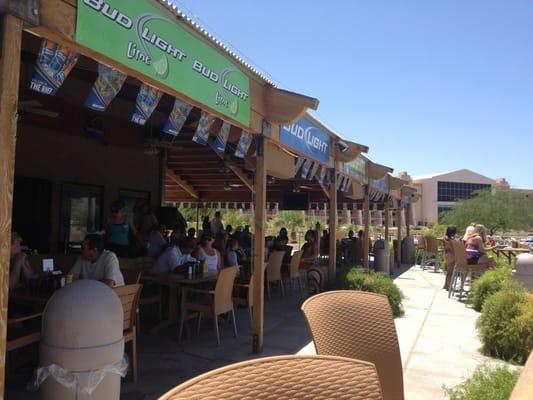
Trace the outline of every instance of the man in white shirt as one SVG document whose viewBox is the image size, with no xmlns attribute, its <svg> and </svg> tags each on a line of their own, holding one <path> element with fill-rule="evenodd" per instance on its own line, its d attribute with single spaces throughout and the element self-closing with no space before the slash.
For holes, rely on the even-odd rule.
<svg viewBox="0 0 533 400">
<path fill-rule="evenodd" d="M 216 237 L 218 233 L 223 231 L 224 229 L 221 217 L 221 213 L 218 211 L 215 212 L 215 217 L 212 219 L 210 223 L 211 227 L 211 233 L 212 237 Z"/>
<path fill-rule="evenodd" d="M 123 286 L 125 285 L 123 276 L 120 270 L 118 259 L 114 253 L 104 249 L 103 239 L 100 235 L 92 234 L 88 234 L 81 244 L 81 256 L 76 262 L 70 272 L 75 280 L 82 279 L 89 279 L 101 281 L 111 287 Z"/>
<path fill-rule="evenodd" d="M 196 260 L 191 254 L 195 247 L 195 242 L 193 238 L 186 237 L 181 240 L 179 245 L 175 243 L 168 248 L 158 257 L 151 270 L 152 273 L 166 273 L 171 272 L 178 267 L 188 262 Z"/>
</svg>

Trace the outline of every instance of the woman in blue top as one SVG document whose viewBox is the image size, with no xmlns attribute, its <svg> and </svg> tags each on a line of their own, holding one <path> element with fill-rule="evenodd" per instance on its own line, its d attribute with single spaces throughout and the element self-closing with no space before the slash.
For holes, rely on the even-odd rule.
<svg viewBox="0 0 533 400">
<path fill-rule="evenodd" d="M 137 238 L 137 231 L 132 221 L 127 216 L 125 213 L 125 203 L 121 199 L 112 203 L 111 208 L 111 217 L 106 228 L 106 249 L 113 251 L 118 257 L 127 257 L 129 253 L 129 246 L 130 232 Z"/>
</svg>

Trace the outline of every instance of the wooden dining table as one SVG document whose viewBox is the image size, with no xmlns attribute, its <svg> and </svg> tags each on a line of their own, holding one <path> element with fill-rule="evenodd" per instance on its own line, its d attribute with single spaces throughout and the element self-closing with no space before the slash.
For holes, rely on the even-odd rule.
<svg viewBox="0 0 533 400">
<path fill-rule="evenodd" d="M 166 318 L 149 331 L 153 334 L 158 332 L 163 328 L 174 325 L 177 326 L 178 320 L 178 301 L 180 288 L 184 286 L 193 286 L 216 282 L 218 278 L 218 272 L 213 272 L 211 271 L 206 274 L 201 274 L 191 277 L 184 274 L 174 273 L 166 273 L 146 275 L 142 278 L 142 282 L 152 282 L 168 288 L 169 294 L 167 312 Z"/>
<path fill-rule="evenodd" d="M 531 250 L 530 249 L 522 248 L 504 247 L 502 248 L 496 247 L 492 249 L 491 249 L 496 255 L 499 259 L 500 255 L 502 255 L 506 256 L 508 260 L 509 264 L 512 264 L 512 257 L 516 258 L 519 254 L 522 254 L 531 252 Z"/>
</svg>

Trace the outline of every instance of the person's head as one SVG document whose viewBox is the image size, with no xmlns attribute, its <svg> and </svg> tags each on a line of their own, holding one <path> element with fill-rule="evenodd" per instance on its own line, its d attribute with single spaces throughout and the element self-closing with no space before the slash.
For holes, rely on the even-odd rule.
<svg viewBox="0 0 533 400">
<path fill-rule="evenodd" d="M 279 232 L 279 236 L 282 237 L 286 237 L 288 236 L 288 232 L 286 228 L 284 227 L 282 227 Z"/>
<path fill-rule="evenodd" d="M 220 218 L 221 216 L 221 215 L 220 211 L 216 211 L 215 214 L 215 218 Z"/>
<path fill-rule="evenodd" d="M 175 226 L 171 233 L 170 242 L 174 245 L 179 245 L 180 241 L 184 236 L 184 232 L 183 227 L 179 226 Z"/>
<path fill-rule="evenodd" d="M 225 229 L 227 234 L 229 235 L 233 232 L 233 228 L 232 225 L 228 224 Z"/>
<path fill-rule="evenodd" d="M 195 238 L 196 233 L 196 229 L 192 227 L 190 228 L 189 228 L 187 232 L 187 236 L 191 238 Z"/>
<path fill-rule="evenodd" d="M 327 236 L 328 235 L 328 231 L 326 230 L 327 229 L 323 230 L 323 236 Z"/>
<path fill-rule="evenodd" d="M 450 226 L 448 227 L 447 227 L 445 236 L 451 239 L 454 239 L 456 235 L 457 231 L 456 227 L 454 226 Z"/>
<path fill-rule="evenodd" d="M 487 229 L 484 225 L 480 224 L 476 224 L 474 227 L 474 233 L 480 236 L 483 240 L 484 241 L 486 241 L 487 235 Z"/>
<path fill-rule="evenodd" d="M 92 234 L 88 234 L 84 239 L 81 244 L 81 256 L 92 263 L 96 262 L 96 261 L 104 250 L 104 241 L 102 235 Z"/>
<path fill-rule="evenodd" d="M 265 247 L 270 248 L 274 245 L 275 238 L 272 236 L 266 236 L 265 239 Z"/>
<path fill-rule="evenodd" d="M 234 251 L 238 249 L 238 241 L 234 238 L 229 238 L 227 241 L 226 245 L 226 249 L 230 251 Z"/>
<path fill-rule="evenodd" d="M 22 237 L 16 232 L 12 232 L 11 237 L 11 257 L 13 257 L 19 253 L 21 252 L 21 247 Z"/>
<path fill-rule="evenodd" d="M 123 217 L 124 215 L 125 208 L 125 204 L 123 200 L 117 200 L 112 203 L 110 209 L 111 213 L 113 217 Z"/>
<path fill-rule="evenodd" d="M 244 229 L 244 233 L 247 234 L 251 233 L 250 232 L 250 227 L 249 225 L 245 225 Z"/>
<path fill-rule="evenodd" d="M 281 235 L 276 238 L 277 243 L 282 246 L 286 246 L 288 243 L 288 237 L 286 236 L 281 236 Z"/>
<path fill-rule="evenodd" d="M 214 238 L 210 235 L 206 234 L 202 236 L 200 240 L 200 246 L 203 248 L 211 248 L 214 242 Z"/>
<path fill-rule="evenodd" d="M 203 219 L 203 223 L 209 223 L 209 216 L 204 216 Z"/>
<path fill-rule="evenodd" d="M 467 240 L 475 231 L 475 227 L 472 225 L 471 225 L 466 228 L 465 233 L 463 237 L 463 240 Z"/>
<path fill-rule="evenodd" d="M 349 230 L 348 235 L 348 236 L 351 240 L 354 236 L 354 232 L 353 230 Z"/>
<path fill-rule="evenodd" d="M 179 244 L 179 248 L 182 254 L 190 254 L 195 249 L 196 245 L 195 240 L 191 238 L 187 237 L 185 237 L 180 240 Z"/>
<path fill-rule="evenodd" d="M 364 231 L 363 230 L 359 230 L 357 234 L 358 238 L 362 238 L 364 234 Z"/>
<path fill-rule="evenodd" d="M 311 242 L 309 243 L 315 242 L 316 238 L 315 231 L 313 230 L 308 230 L 305 235 L 305 238 L 306 242 Z"/>
</svg>

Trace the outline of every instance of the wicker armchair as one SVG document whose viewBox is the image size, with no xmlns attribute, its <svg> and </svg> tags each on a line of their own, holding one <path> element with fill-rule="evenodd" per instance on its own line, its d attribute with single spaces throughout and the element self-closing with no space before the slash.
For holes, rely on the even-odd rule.
<svg viewBox="0 0 533 400">
<path fill-rule="evenodd" d="M 337 356 L 363 360 L 375 364 L 381 384 L 384 400 L 400 400 L 404 399 L 403 388 L 403 376 L 400 352 L 392 312 L 386 296 L 374 293 L 355 291 L 331 291 L 311 297 L 301 306 L 309 325 L 313 338 L 317 354 Z"/>
<path fill-rule="evenodd" d="M 373 364 L 363 361 L 331 356 L 297 356 L 293 355 L 261 358 L 230 365 L 203 374 L 181 384 L 159 398 L 159 400 L 198 399 L 215 399 L 219 400 L 240 399 L 269 400 L 340 399 L 363 400 L 383 400 L 375 367 Z"/>
</svg>

